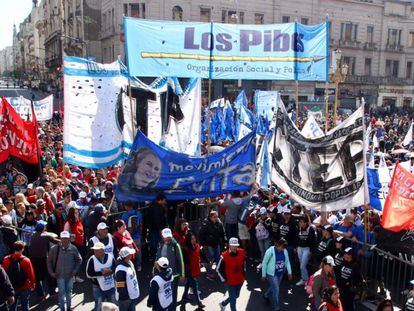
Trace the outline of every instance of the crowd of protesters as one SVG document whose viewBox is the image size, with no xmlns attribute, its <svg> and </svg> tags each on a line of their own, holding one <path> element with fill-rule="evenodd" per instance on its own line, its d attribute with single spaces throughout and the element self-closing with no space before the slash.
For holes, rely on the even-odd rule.
<svg viewBox="0 0 414 311">
<path fill-rule="evenodd" d="M 135 310 L 140 298 L 140 287 L 149 286 L 148 306 L 155 310 L 175 310 L 178 302 L 185 303 L 194 302 L 200 310 L 205 307 L 200 295 L 199 278 L 204 277 L 211 281 L 224 282 L 228 289 L 228 297 L 216 306 L 223 311 L 228 304 L 232 311 L 236 310 L 236 302 L 245 281 L 247 261 L 257 263 L 257 277 L 264 281 L 263 299 L 269 302 L 269 310 L 281 310 L 282 301 L 279 296 L 280 282 L 293 282 L 309 294 L 309 300 L 303 302 L 304 309 L 309 304 L 311 310 L 336 311 L 355 311 L 356 296 L 360 298 L 367 284 L 361 271 L 360 258 L 366 255 L 359 242 L 375 243 L 376 228 L 380 225 L 380 213 L 368 206 L 321 215 L 290 200 L 288 196 L 275 186 L 262 190 L 258 185 L 249 193 L 236 192 L 216 198 L 203 200 L 206 219 L 197 219 L 199 226 L 190 226 L 187 210 L 195 205 L 190 202 L 168 202 L 164 195 L 160 195 L 152 202 L 144 206 L 131 202 L 118 203 L 114 196 L 114 189 L 121 166 L 95 170 L 65 164 L 62 159 L 62 123 L 57 116 L 53 121 L 42 126 L 41 143 L 43 147 L 42 174 L 35 182 L 17 189 L 12 187 L 13 168 L 1 177 L 2 190 L 0 228 L 0 310 L 16 310 L 19 304 L 22 310 L 29 310 L 30 296 L 35 293 L 41 300 L 57 299 L 60 310 L 72 310 L 72 290 L 75 283 L 86 282 L 81 276 L 87 277 L 95 302 L 95 310 Z M 391 156 L 390 150 L 398 147 L 410 124 L 409 117 L 397 116 L 391 117 L 372 117 L 368 120 L 372 125 L 371 142 L 375 134 L 379 142 L 378 150 L 390 153 L 389 163 L 402 159 L 405 155 Z M 149 284 L 141 284 L 141 274 L 144 260 L 153 263 L 153 277 Z M 406 310 L 414 310 L 414 290 L 408 294 Z M 391 301 L 386 300 L 378 306 L 378 310 L 393 310 Z M 179 299 L 177 288 L 184 285 L 184 294 Z"/>
</svg>

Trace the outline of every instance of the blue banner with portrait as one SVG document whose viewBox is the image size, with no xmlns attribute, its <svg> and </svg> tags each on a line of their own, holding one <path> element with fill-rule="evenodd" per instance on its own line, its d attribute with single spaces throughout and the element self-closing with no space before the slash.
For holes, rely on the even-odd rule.
<svg viewBox="0 0 414 311">
<path fill-rule="evenodd" d="M 126 48 L 128 68 L 131 76 L 155 77 L 160 76 L 194 77 L 216 79 L 277 80 L 327 81 L 328 77 L 329 55 L 328 50 L 329 34 L 327 22 L 315 25 L 303 25 L 296 22 L 292 23 L 260 25 L 228 24 L 212 23 L 164 21 L 157 21 L 124 17 L 124 28 L 126 39 Z"/>
<path fill-rule="evenodd" d="M 168 200 L 180 200 L 207 197 L 214 197 L 226 193 L 230 193 L 236 190 L 243 191 L 249 191 L 254 183 L 255 179 L 255 135 L 254 131 L 235 144 L 218 153 L 204 157 L 196 157 L 171 151 L 154 143 L 138 130 L 137 134 L 127 161 L 121 174 L 118 179 L 118 185 L 116 189 L 116 198 L 121 201 L 131 200 L 136 201 L 147 201 L 155 199 L 160 194 L 164 194 Z"/>
</svg>

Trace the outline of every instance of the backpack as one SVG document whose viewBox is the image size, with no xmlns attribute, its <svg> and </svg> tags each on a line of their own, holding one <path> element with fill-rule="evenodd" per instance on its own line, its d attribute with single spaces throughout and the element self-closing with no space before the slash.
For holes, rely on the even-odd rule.
<svg viewBox="0 0 414 311">
<path fill-rule="evenodd" d="M 263 240 L 268 238 L 269 237 L 269 233 L 268 231 L 260 221 L 256 226 L 255 231 L 256 229 L 256 236 L 257 240 Z"/>
<path fill-rule="evenodd" d="M 21 265 L 22 260 L 26 257 L 23 257 L 23 256 L 16 260 L 12 259 L 11 255 L 9 258 L 11 263 L 7 271 L 10 281 L 14 288 L 22 288 L 24 285 L 27 279 L 27 277 L 26 273 Z"/>
<path fill-rule="evenodd" d="M 132 214 L 134 215 L 129 216 L 127 224 L 127 228 L 129 232 L 133 235 L 140 233 L 139 229 L 140 225 L 140 223 L 136 214 Z"/>
</svg>

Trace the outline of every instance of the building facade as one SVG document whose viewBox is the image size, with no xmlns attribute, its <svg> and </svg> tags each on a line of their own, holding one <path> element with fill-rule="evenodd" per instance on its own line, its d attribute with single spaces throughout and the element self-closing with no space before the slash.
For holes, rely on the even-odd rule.
<svg viewBox="0 0 414 311">
<path fill-rule="evenodd" d="M 159 0 L 115 0 L 102 0 L 101 25 L 102 62 L 113 62 L 118 56 L 125 57 L 122 20 L 123 15 L 141 18 L 164 20 L 195 21 L 252 24 L 283 23 L 297 21 L 303 24 L 315 24 L 324 22 L 326 15 L 329 15 L 330 31 L 330 50 L 340 49 L 342 53 L 342 63 L 349 67 L 347 79 L 340 87 L 340 98 L 343 103 L 355 101 L 355 97 L 364 96 L 367 102 L 374 105 L 392 107 L 414 107 L 413 66 L 414 68 L 414 5 L 406 1 L 386 0 L 295 0 L 288 1 L 276 0 L 272 1 L 262 0 L 253 1 L 239 0 L 215 0 L 211 1 L 191 0 L 175 0 L 171 1 Z M 214 97 L 225 96 L 233 97 L 242 87 L 250 94 L 256 89 L 275 89 L 280 90 L 285 101 L 295 100 L 295 83 L 288 81 L 241 81 L 230 81 L 214 81 L 213 86 Z M 325 83 L 299 82 L 299 102 L 308 102 L 323 97 Z M 334 89 L 334 83 L 329 85 L 330 90 Z"/>
</svg>

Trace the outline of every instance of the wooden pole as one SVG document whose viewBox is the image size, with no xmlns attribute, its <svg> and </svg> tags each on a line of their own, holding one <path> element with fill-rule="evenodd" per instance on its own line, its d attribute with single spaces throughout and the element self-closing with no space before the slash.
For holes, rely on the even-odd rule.
<svg viewBox="0 0 414 311">
<path fill-rule="evenodd" d="M 128 78 L 128 93 L 130 104 L 130 108 L 131 122 L 132 136 L 133 140 L 135 138 L 136 128 L 135 130 L 134 113 L 132 97 L 131 86 L 131 81 L 129 76 Z"/>
<path fill-rule="evenodd" d="M 336 123 L 337 113 L 338 105 L 338 97 L 339 87 L 339 83 L 338 76 L 337 78 L 335 73 L 335 92 L 334 109 L 333 114 L 334 124 L 335 127 Z"/>
<path fill-rule="evenodd" d="M 206 132 L 207 144 L 207 148 L 211 146 L 210 131 L 210 105 L 212 96 L 211 92 L 212 88 L 212 81 L 210 78 L 208 81 L 208 100 L 206 109 L 207 113 L 206 118 Z"/>
<path fill-rule="evenodd" d="M 295 93 L 296 109 L 296 123 L 299 129 L 299 93 L 298 80 L 296 80 L 295 83 L 296 89 Z"/>
<path fill-rule="evenodd" d="M 325 133 L 329 132 L 328 131 L 329 113 L 329 84 L 327 81 L 325 84 Z"/>
</svg>

